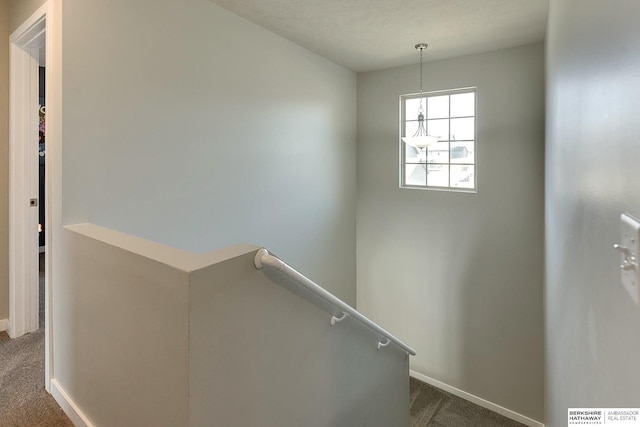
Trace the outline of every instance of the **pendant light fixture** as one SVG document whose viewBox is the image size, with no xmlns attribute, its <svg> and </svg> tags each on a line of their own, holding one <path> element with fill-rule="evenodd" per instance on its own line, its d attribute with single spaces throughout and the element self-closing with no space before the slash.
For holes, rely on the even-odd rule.
<svg viewBox="0 0 640 427">
<path fill-rule="evenodd" d="M 429 45 L 425 43 L 420 43 L 415 45 L 415 49 L 420 51 L 420 103 L 417 120 L 418 122 L 418 127 L 414 135 L 410 137 L 408 136 L 402 137 L 402 141 L 411 146 L 424 150 L 426 147 L 439 141 L 441 137 L 428 135 L 425 125 L 425 120 L 423 104 L 423 52 Z"/>
</svg>

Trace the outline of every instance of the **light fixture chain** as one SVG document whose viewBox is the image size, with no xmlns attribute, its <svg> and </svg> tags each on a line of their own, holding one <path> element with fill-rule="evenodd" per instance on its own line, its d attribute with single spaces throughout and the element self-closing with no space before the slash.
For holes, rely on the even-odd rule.
<svg viewBox="0 0 640 427">
<path fill-rule="evenodd" d="M 423 89 L 423 50 L 424 49 L 420 48 L 420 93 L 422 99 Z"/>
<path fill-rule="evenodd" d="M 423 105 L 423 52 L 424 48 L 421 46 L 419 47 L 420 55 L 420 70 L 419 68 L 420 74 L 420 97 L 419 112 L 422 113 L 424 112 Z"/>
</svg>

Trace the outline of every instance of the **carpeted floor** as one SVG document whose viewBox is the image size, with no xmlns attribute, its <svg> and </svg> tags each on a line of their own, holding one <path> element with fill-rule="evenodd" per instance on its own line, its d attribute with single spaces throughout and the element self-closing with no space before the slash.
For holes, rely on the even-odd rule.
<svg viewBox="0 0 640 427">
<path fill-rule="evenodd" d="M 411 378 L 410 383 L 410 403 L 411 427 L 513 427 L 524 427 L 524 425 L 453 395 L 432 386 Z"/>
<path fill-rule="evenodd" d="M 53 398 L 44 388 L 44 329 L 35 332 L 10 341 L 6 332 L 0 332 L 0 427 L 72 427 L 73 425 L 60 408 Z"/>
<path fill-rule="evenodd" d="M 73 425 L 60 408 L 53 398 L 44 388 L 44 254 L 40 254 L 40 301 L 39 320 L 40 330 L 10 341 L 6 332 L 0 332 L 0 427 L 72 427 Z"/>
</svg>

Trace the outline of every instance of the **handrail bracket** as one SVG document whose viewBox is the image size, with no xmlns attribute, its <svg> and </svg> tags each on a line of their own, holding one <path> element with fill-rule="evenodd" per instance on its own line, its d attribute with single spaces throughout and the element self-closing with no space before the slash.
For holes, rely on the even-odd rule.
<svg viewBox="0 0 640 427">
<path fill-rule="evenodd" d="M 330 322 L 331 326 L 336 326 L 334 325 L 344 320 L 348 315 L 348 313 L 343 311 L 342 316 L 338 317 L 334 316 L 333 315 Z"/>
</svg>

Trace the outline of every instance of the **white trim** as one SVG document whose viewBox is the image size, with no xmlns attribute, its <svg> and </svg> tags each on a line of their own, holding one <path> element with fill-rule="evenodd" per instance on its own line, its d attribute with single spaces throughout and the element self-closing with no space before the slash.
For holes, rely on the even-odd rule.
<svg viewBox="0 0 640 427">
<path fill-rule="evenodd" d="M 23 34 L 28 33 L 26 32 L 37 24 L 41 22 L 45 16 L 48 8 L 47 1 L 42 5 L 10 35 L 10 41 L 15 43 L 17 39 L 21 38 Z"/>
<path fill-rule="evenodd" d="M 0 319 L 0 333 L 1 331 L 5 331 L 8 329 L 9 325 L 9 320 L 7 319 Z"/>
<path fill-rule="evenodd" d="M 412 370 L 410 370 L 410 376 L 416 379 L 440 389 L 451 394 L 499 414 L 530 427 L 544 427 L 544 424 L 496 404 L 449 385 L 447 384 Z"/>
<path fill-rule="evenodd" d="M 62 10 L 62 0 L 46 0 L 46 72 L 47 132 L 47 152 L 45 199 L 45 244 L 46 248 L 45 255 L 45 387 L 47 391 L 51 390 L 51 379 L 55 377 L 54 350 L 54 332 L 53 297 L 55 286 L 55 265 L 53 261 L 55 256 L 61 221 L 61 198 L 62 140 Z"/>
<path fill-rule="evenodd" d="M 54 375 L 52 292 L 53 280 L 53 235 L 54 225 L 60 223 L 59 203 L 60 199 L 61 137 L 61 0 L 48 0 L 10 35 L 10 48 L 14 51 L 45 46 L 46 50 L 46 63 L 47 133 L 47 158 L 45 200 L 46 243 L 45 260 L 45 389 L 50 392 L 51 386 L 50 382 Z M 14 314 L 21 318 L 24 325 L 24 297 L 21 302 L 12 297 L 12 293 L 24 295 L 25 291 L 12 289 L 17 282 L 19 288 L 24 288 L 24 282 L 15 281 L 12 271 L 21 266 L 15 262 L 20 261 L 24 266 L 25 250 L 16 255 L 12 245 L 16 242 L 15 238 L 24 236 L 25 232 L 21 230 L 17 235 L 10 235 L 14 232 L 10 206 L 9 275 L 10 279 L 9 324 L 8 334 L 13 337 L 19 332 L 18 328 L 11 329 L 11 319 Z M 28 269 L 33 273 L 35 295 L 31 296 L 32 314 L 28 316 L 35 320 L 35 329 L 38 325 L 38 290 L 38 234 L 37 230 L 38 216 L 37 209 L 31 209 L 30 213 L 34 214 L 33 247 L 28 255 L 32 256 L 33 268 Z M 39 54 L 29 62 L 36 72 L 32 75 L 38 76 Z M 24 88 L 24 83 L 18 88 L 10 78 L 10 90 L 17 94 L 16 90 Z M 38 176 L 37 161 L 38 156 L 34 154 L 36 161 L 34 165 L 34 175 Z M 37 180 L 35 186 L 36 190 L 27 198 L 38 197 Z M 33 129 L 37 138 L 37 116 Z M 29 108 L 23 111 L 36 112 L 37 108 Z M 23 76 L 22 80 L 26 80 L 23 72 L 13 76 Z M 16 311 L 16 302 L 20 302 L 20 310 Z M 15 179 L 14 175 L 10 172 L 10 180 Z M 20 218 L 18 211 L 13 218 Z M 38 104 L 37 93 L 34 106 Z M 54 212 L 53 207 L 57 207 L 58 211 Z M 10 115 L 13 107 L 10 103 Z M 10 190 L 12 186 L 11 180 L 9 184 Z M 23 248 L 26 242 L 22 240 Z"/>
<path fill-rule="evenodd" d="M 62 409 L 76 427 L 91 427 L 95 426 L 91 422 L 75 403 L 69 396 L 57 381 L 56 379 L 51 379 L 51 394 Z"/>
<path fill-rule="evenodd" d="M 38 329 L 38 304 L 39 300 L 38 271 L 38 206 L 30 206 L 29 199 L 38 199 L 38 158 L 37 154 L 38 126 L 38 81 L 39 49 L 46 44 L 46 11 L 48 6 L 45 4 L 16 30 L 10 35 L 10 55 L 9 154 L 9 325 L 8 332 L 11 337 L 15 338 Z"/>
</svg>

